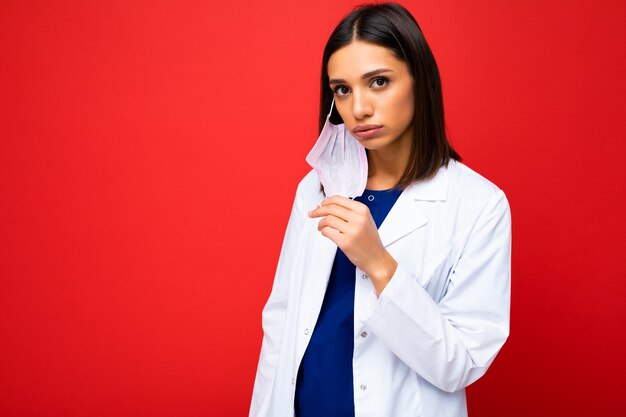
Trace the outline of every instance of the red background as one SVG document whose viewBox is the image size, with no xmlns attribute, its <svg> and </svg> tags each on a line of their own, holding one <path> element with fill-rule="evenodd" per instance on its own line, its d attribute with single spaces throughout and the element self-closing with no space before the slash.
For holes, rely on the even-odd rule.
<svg viewBox="0 0 626 417">
<path fill-rule="evenodd" d="M 262 334 L 260 313 L 269 293 L 296 185 L 309 168 L 304 158 L 317 137 L 318 83 L 322 49 L 334 25 L 357 3 L 332 0 L 229 3 L 213 1 L 2 1 L 0 7 L 0 416 L 247 416 Z M 625 141 L 626 8 L 624 1 L 445 2 L 404 1 L 419 21 L 438 61 L 443 81 L 449 136 L 467 164 L 500 186 L 510 199 L 513 222 L 512 334 L 488 373 L 469 389 L 470 416 L 618 416 L 623 412 L 625 263 Z"/>
</svg>

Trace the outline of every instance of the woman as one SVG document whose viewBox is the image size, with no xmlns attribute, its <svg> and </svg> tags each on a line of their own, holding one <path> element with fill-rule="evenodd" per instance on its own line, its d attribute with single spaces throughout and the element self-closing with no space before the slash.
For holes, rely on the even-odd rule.
<svg viewBox="0 0 626 417">
<path fill-rule="evenodd" d="M 321 82 L 320 141 L 340 132 L 367 151 L 367 172 L 359 169 L 358 147 L 332 147 L 334 153 L 314 155 L 322 167 L 335 167 L 333 173 L 313 169 L 299 182 L 280 255 L 273 286 L 262 315 L 264 335 L 249 416 L 299 416 L 303 417 L 364 416 L 456 416 L 468 415 L 464 388 L 484 374 L 509 334 L 511 230 L 509 205 L 502 190 L 463 164 L 446 139 L 441 88 L 437 65 L 416 21 L 404 7 L 390 3 L 360 6 L 342 20 L 332 34 L 324 50 Z M 349 190 L 355 190 L 352 176 L 360 177 L 366 172 L 363 193 L 352 197 Z M 343 123 L 342 130 L 328 125 L 332 121 Z"/>
</svg>

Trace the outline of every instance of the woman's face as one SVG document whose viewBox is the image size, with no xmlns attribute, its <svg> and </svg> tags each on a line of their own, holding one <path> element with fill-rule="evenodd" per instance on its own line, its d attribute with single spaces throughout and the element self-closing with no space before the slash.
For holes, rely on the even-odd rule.
<svg viewBox="0 0 626 417">
<path fill-rule="evenodd" d="M 346 126 L 357 140 L 366 148 L 370 150 L 382 149 L 391 144 L 406 149 L 404 145 L 410 146 L 413 132 L 412 125 L 414 110 L 413 82 L 406 63 L 396 58 L 389 49 L 371 43 L 355 40 L 349 44 L 337 50 L 330 56 L 327 68 L 330 81 L 330 88 L 334 91 L 335 105 Z"/>
</svg>

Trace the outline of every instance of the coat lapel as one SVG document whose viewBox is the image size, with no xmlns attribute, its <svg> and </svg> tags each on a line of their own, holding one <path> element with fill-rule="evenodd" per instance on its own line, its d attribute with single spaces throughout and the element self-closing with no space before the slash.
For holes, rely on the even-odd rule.
<svg viewBox="0 0 626 417">
<path fill-rule="evenodd" d="M 428 180 L 417 182 L 410 185 L 402 192 L 379 228 L 379 235 L 383 244 L 385 247 L 402 237 L 419 228 L 427 222 L 426 218 L 421 212 L 419 206 L 419 201 L 445 201 L 447 197 L 448 179 L 448 170 L 444 165 L 437 173 L 434 177 Z"/>
<path fill-rule="evenodd" d="M 413 199 L 409 190 L 405 189 L 400 195 L 383 221 L 378 230 L 382 242 L 385 247 L 397 240 L 422 226 L 426 223 L 426 218 L 422 215 L 418 209 L 417 202 Z"/>
</svg>

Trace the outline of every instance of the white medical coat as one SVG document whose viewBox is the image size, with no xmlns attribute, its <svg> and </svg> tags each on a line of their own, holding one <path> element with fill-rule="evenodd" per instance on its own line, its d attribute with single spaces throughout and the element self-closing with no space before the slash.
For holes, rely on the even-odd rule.
<svg viewBox="0 0 626 417">
<path fill-rule="evenodd" d="M 452 160 L 447 167 L 442 167 L 432 179 L 414 183 L 404 190 L 378 229 L 383 245 L 398 263 L 398 267 L 379 297 L 368 276 L 357 267 L 355 278 L 353 373 L 355 417 L 460 417 L 468 415 L 464 388 L 484 374 L 509 335 L 511 234 L 510 208 L 504 193 L 495 185 L 462 163 Z M 284 238 L 271 292 L 262 312 L 263 337 L 249 415 L 253 417 L 292 417 L 294 413 L 295 382 L 300 363 L 312 334 L 322 305 L 337 246 L 316 229 L 320 218 L 309 218 L 307 213 L 324 198 L 317 175 L 312 169 L 299 183 Z"/>
</svg>

